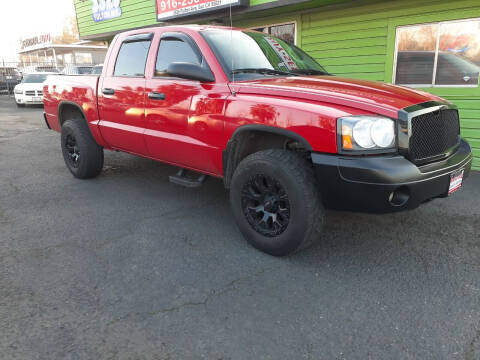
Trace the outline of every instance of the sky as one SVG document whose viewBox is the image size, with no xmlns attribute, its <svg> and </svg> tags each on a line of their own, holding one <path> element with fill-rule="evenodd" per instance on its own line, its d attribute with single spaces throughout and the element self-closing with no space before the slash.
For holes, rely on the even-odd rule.
<svg viewBox="0 0 480 360">
<path fill-rule="evenodd" d="M 19 49 L 19 40 L 45 34 L 58 35 L 62 32 L 65 19 L 75 15 L 73 0 L 0 0 L 0 61 L 13 61 L 17 59 L 16 51 Z"/>
</svg>

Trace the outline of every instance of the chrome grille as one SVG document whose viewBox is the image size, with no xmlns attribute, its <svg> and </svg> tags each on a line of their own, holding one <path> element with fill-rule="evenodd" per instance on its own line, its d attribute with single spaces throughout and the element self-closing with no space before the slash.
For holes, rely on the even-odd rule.
<svg viewBox="0 0 480 360">
<path fill-rule="evenodd" d="M 409 142 L 409 151 L 411 159 L 417 162 L 425 162 L 430 159 L 434 159 L 444 154 L 458 143 L 460 130 L 459 117 L 457 109 L 441 109 L 411 118 L 411 134 Z"/>
</svg>

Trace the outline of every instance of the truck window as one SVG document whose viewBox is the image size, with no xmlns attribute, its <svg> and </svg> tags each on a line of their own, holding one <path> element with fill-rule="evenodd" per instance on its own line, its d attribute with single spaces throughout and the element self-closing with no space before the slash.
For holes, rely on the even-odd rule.
<svg viewBox="0 0 480 360">
<path fill-rule="evenodd" d="M 146 41 L 139 41 L 123 43 L 118 54 L 115 65 L 114 76 L 132 76 L 136 77 L 140 76 L 144 76 L 147 57 L 151 42 L 150 40 Z"/>
<path fill-rule="evenodd" d="M 198 55 L 196 51 L 187 43 L 181 40 L 177 39 L 163 39 L 160 43 L 156 61 L 155 76 L 168 76 L 167 69 L 170 64 L 174 62 L 185 62 L 197 64 L 201 65 L 201 60 Z"/>
</svg>

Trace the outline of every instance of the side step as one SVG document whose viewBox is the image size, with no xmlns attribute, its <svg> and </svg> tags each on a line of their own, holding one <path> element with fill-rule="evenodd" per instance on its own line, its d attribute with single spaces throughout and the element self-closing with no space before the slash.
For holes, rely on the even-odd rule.
<svg viewBox="0 0 480 360">
<path fill-rule="evenodd" d="M 207 177 L 207 175 L 203 174 L 198 177 L 199 178 L 194 179 L 186 176 L 187 172 L 188 171 L 184 169 L 180 169 L 177 173 L 176 175 L 169 176 L 169 181 L 172 183 L 186 187 L 192 188 L 196 188 L 202 186 L 205 181 Z"/>
</svg>

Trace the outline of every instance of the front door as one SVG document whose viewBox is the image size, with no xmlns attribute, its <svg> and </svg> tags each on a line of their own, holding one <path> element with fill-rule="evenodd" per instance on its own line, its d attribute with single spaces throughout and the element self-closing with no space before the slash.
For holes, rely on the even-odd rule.
<svg viewBox="0 0 480 360">
<path fill-rule="evenodd" d="M 167 69 L 172 62 L 187 62 L 209 67 L 193 40 L 187 34 L 174 32 L 176 33 L 163 33 L 160 40 L 153 77 L 147 78 L 145 108 L 146 124 L 145 139 L 150 155 L 156 159 L 185 167 L 215 174 L 221 174 L 221 146 L 223 131 L 223 109 L 226 96 L 222 96 L 218 92 L 219 87 L 214 84 L 177 78 L 169 76 Z"/>
<path fill-rule="evenodd" d="M 145 123 L 145 68 L 152 38 L 152 34 L 141 34 L 124 38 L 121 42 L 113 71 L 105 76 L 99 85 L 98 94 L 98 103 L 100 118 L 100 130 L 104 139 L 111 147 L 141 155 L 149 155 L 144 139 Z"/>
</svg>

